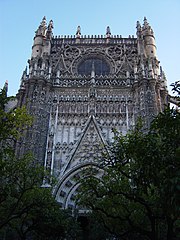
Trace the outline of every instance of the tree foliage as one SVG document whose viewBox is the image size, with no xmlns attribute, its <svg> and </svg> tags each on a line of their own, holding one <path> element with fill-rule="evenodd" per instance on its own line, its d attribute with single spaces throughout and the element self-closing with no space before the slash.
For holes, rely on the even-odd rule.
<svg viewBox="0 0 180 240">
<path fill-rule="evenodd" d="M 169 240 L 174 239 L 178 239 L 178 231 L 180 227 L 179 218 L 180 214 L 179 201 L 180 203 L 179 193 L 180 187 L 179 183 L 180 171 L 180 113 L 176 110 L 167 108 L 164 112 L 159 114 L 152 123 L 150 129 L 146 134 L 142 131 L 140 125 L 137 125 L 134 130 L 130 132 L 125 136 L 114 131 L 115 137 L 113 145 L 109 149 L 109 153 L 103 157 L 100 167 L 104 167 L 104 174 L 102 178 L 96 178 L 92 175 L 82 181 L 81 193 L 79 195 L 79 203 L 91 209 L 110 232 L 120 239 L 147 239 L 156 240 L 165 239 Z"/>
<path fill-rule="evenodd" d="M 12 97 L 7 97 L 5 89 L 2 89 L 0 92 L 0 139 L 0 143 L 1 151 L 2 153 L 2 149 L 10 149 L 10 145 L 12 146 L 13 143 L 21 136 L 23 132 L 27 127 L 31 125 L 32 121 L 32 117 L 28 114 L 25 107 L 20 108 L 10 109 L 7 112 L 5 109 L 9 101 L 10 101 L 14 98 Z"/>
<path fill-rule="evenodd" d="M 173 82 L 170 86 L 172 87 L 173 94 L 174 93 L 177 95 L 173 98 L 176 100 L 178 108 L 179 106 L 180 108 L 180 80 L 176 81 L 174 84 Z"/>
<path fill-rule="evenodd" d="M 11 98 L 7 98 L 5 88 L 0 93 L 0 175 L 0 239 L 26 239 L 30 238 L 37 239 L 75 239 L 78 227 L 74 220 L 70 215 L 70 214 L 60 209 L 60 207 L 52 195 L 52 188 L 47 188 L 41 187 L 45 172 L 44 173 L 44 168 L 33 161 L 33 157 L 29 154 L 19 158 L 15 155 L 14 145 L 17 139 L 18 139 L 22 136 L 23 132 L 32 122 L 32 117 L 28 115 L 25 107 L 13 109 L 5 112 L 6 105 Z M 73 224 L 75 227 L 71 228 Z"/>
</svg>

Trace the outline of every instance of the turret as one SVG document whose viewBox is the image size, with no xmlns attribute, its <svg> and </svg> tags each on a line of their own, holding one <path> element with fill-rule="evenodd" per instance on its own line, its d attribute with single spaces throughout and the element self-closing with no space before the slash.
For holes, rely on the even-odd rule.
<svg viewBox="0 0 180 240">
<path fill-rule="evenodd" d="M 43 39 L 45 38 L 47 26 L 46 28 L 46 19 L 47 18 L 43 17 L 42 21 L 39 26 L 36 32 L 35 33 L 34 41 L 32 49 L 32 57 L 34 57 L 41 56 L 42 52 L 43 43 Z"/>
<path fill-rule="evenodd" d="M 42 21 L 39 26 L 36 32 L 35 33 L 34 41 L 32 49 L 32 58 L 38 57 L 42 57 L 43 53 L 47 53 L 49 56 L 50 52 L 51 42 L 52 36 L 53 22 L 51 19 L 50 21 L 47 28 L 46 19 L 46 17 L 43 17 Z"/>
<path fill-rule="evenodd" d="M 148 58 L 156 58 L 156 47 L 154 33 L 151 27 L 147 21 L 146 17 L 144 17 L 144 22 L 142 28 L 139 21 L 137 21 L 137 27 L 136 25 L 137 31 L 138 49 L 138 53 L 139 55 L 143 55 Z"/>
<path fill-rule="evenodd" d="M 156 57 L 156 47 L 154 33 L 151 27 L 147 21 L 146 17 L 144 17 L 144 21 L 142 29 L 142 33 L 144 41 L 144 45 L 146 54 L 146 56 L 151 58 L 152 56 L 152 58 Z"/>
</svg>

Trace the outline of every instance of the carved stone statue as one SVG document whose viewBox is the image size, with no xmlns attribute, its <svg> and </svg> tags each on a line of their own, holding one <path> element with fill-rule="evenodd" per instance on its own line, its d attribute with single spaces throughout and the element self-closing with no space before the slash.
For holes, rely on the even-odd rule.
<svg viewBox="0 0 180 240">
<path fill-rule="evenodd" d="M 110 36 L 111 35 L 111 31 L 109 26 L 107 26 L 106 32 L 107 33 L 105 34 Z"/>
<path fill-rule="evenodd" d="M 76 36 L 79 36 L 80 38 L 81 32 L 81 27 L 79 25 L 77 28 Z"/>
</svg>

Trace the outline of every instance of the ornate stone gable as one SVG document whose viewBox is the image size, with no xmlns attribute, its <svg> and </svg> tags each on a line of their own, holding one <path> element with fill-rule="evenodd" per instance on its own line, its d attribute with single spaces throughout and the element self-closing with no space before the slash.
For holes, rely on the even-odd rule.
<svg viewBox="0 0 180 240">
<path fill-rule="evenodd" d="M 99 128 L 94 116 L 90 116 L 85 126 L 85 129 L 83 129 L 78 141 L 66 165 L 64 171 L 65 172 L 69 169 L 70 169 L 77 165 L 81 165 L 82 163 L 89 162 L 87 163 L 95 162 L 99 163 L 98 162 L 102 155 L 102 153 L 105 148 L 106 144 L 102 135 L 100 128 Z"/>
<path fill-rule="evenodd" d="M 99 176 L 102 171 L 96 170 L 102 156 L 102 152 L 106 151 L 106 144 L 102 135 L 100 128 L 99 128 L 94 116 L 89 116 L 84 128 L 81 133 L 78 140 L 75 145 L 70 151 L 67 158 L 66 163 L 62 169 L 60 175 L 63 177 L 59 177 L 58 189 L 56 189 L 56 195 L 58 200 L 64 207 L 68 207 L 72 208 L 74 203 L 73 203 L 75 195 L 77 190 L 80 185 L 80 179 L 87 176 L 84 175 L 84 171 L 85 171 L 87 167 L 91 166 L 93 170 Z"/>
</svg>

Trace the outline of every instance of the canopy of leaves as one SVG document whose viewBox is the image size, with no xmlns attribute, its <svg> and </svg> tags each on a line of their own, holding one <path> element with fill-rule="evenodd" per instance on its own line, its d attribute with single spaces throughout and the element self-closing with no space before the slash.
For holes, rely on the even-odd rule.
<svg viewBox="0 0 180 240">
<path fill-rule="evenodd" d="M 172 90 L 174 94 L 175 92 L 176 96 L 174 97 L 173 97 L 176 101 L 177 102 L 177 106 L 180 107 L 180 79 L 179 81 L 175 81 L 177 82 L 171 84 L 170 86 L 172 86 Z"/>
<path fill-rule="evenodd" d="M 167 108 L 164 112 L 159 114 L 151 124 L 151 128 L 148 133 L 143 133 L 139 125 L 131 132 L 124 136 L 115 131 L 115 136 L 114 143 L 109 149 L 107 156 L 103 156 L 102 165 L 104 169 L 104 173 L 103 177 L 98 179 L 93 176 L 88 177 L 82 181 L 81 193 L 79 195 L 79 203 L 93 210 L 98 218 L 111 233 L 122 239 L 148 239 L 155 240 L 164 239 L 169 240 L 174 239 L 178 239 L 180 209 L 179 204 L 180 200 L 179 196 L 180 184 L 179 186 L 180 168 L 180 113 L 176 110 Z"/>
<path fill-rule="evenodd" d="M 28 114 L 25 107 L 20 108 L 10 109 L 7 111 L 5 111 L 5 108 L 8 103 L 12 98 L 13 97 L 7 97 L 4 89 L 3 88 L 0 92 L 0 140 L 1 152 L 2 148 L 6 148 L 10 146 L 7 144 L 12 144 L 12 141 L 14 141 L 18 139 L 26 128 L 31 125 L 32 121 L 32 117 Z"/>
<path fill-rule="evenodd" d="M 64 239 L 65 237 L 68 239 L 75 239 L 78 229 L 76 222 L 68 213 L 60 209 L 58 204 L 52 195 L 52 188 L 45 188 L 41 187 L 43 180 L 45 173 L 43 168 L 33 161 L 33 157 L 30 155 L 26 155 L 20 158 L 15 155 L 14 145 L 17 139 L 21 137 L 23 133 L 32 122 L 32 117 L 28 115 L 25 107 L 13 109 L 6 111 L 5 110 L 6 105 L 10 99 L 6 95 L 5 88 L 0 93 L 0 172 L 0 239 L 47 239 Z"/>
</svg>

